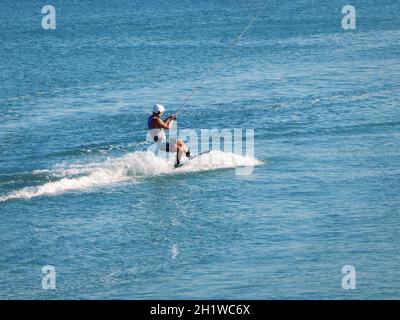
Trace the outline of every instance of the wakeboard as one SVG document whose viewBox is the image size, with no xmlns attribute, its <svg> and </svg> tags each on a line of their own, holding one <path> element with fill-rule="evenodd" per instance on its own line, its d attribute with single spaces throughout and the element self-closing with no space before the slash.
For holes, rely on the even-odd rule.
<svg viewBox="0 0 400 320">
<path fill-rule="evenodd" d="M 178 168 L 181 167 L 186 164 L 190 163 L 190 161 L 202 155 L 210 153 L 211 150 L 208 150 L 204 151 L 198 154 L 191 156 L 187 158 L 187 161 L 182 162 L 179 164 L 174 164 L 174 168 Z"/>
</svg>

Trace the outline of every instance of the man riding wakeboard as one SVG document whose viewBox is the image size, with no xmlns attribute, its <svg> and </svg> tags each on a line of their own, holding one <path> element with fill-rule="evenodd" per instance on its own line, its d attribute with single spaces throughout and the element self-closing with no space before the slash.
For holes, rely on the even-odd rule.
<svg viewBox="0 0 400 320">
<path fill-rule="evenodd" d="M 147 122 L 150 134 L 157 146 L 160 150 L 168 152 L 177 152 L 176 162 L 175 166 L 179 166 L 181 162 L 181 157 L 184 152 L 187 158 L 191 156 L 190 151 L 184 142 L 180 139 L 170 139 L 170 142 L 167 141 L 164 129 L 169 130 L 171 127 L 174 120 L 176 120 L 176 115 L 171 115 L 164 120 L 161 119 L 162 114 L 165 112 L 165 107 L 161 104 L 155 104 L 153 107 L 153 111 L 152 115 L 148 118 Z"/>
</svg>

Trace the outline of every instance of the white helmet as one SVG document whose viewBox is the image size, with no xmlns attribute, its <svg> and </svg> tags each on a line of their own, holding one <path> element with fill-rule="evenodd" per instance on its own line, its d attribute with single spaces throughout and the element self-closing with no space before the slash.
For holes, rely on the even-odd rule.
<svg viewBox="0 0 400 320">
<path fill-rule="evenodd" d="M 163 113 L 165 111 L 165 107 L 161 104 L 155 104 L 153 107 L 153 113 Z"/>
</svg>

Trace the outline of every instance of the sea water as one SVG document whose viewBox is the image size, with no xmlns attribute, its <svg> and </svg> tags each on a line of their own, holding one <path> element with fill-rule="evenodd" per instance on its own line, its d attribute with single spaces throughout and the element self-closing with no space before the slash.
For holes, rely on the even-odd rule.
<svg viewBox="0 0 400 320">
<path fill-rule="evenodd" d="M 42 1 L 1 2 L 0 19 L 0 299 L 180 299 L 184 298 L 249 299 L 383 299 L 400 297 L 399 220 L 400 190 L 400 30 L 398 1 L 350 1 L 356 10 L 356 29 L 344 30 L 341 25 L 343 1 L 115 1 L 55 1 L 57 27 L 51 31 L 42 29 Z M 154 103 L 163 103 L 173 113 L 200 83 L 200 87 L 178 116 L 177 130 L 186 129 L 249 129 L 254 130 L 254 155 L 249 157 L 217 149 L 205 156 L 203 165 L 188 164 L 174 170 L 172 160 L 147 153 L 146 120 Z M 42 267 L 51 264 L 56 272 L 56 289 L 44 289 Z M 344 289 L 342 268 L 347 265 L 354 266 L 356 289 Z M 233 42 L 266 2 L 267 7 L 235 47 Z M 250 175 L 238 175 L 236 169 L 241 166 L 253 167 Z"/>
</svg>

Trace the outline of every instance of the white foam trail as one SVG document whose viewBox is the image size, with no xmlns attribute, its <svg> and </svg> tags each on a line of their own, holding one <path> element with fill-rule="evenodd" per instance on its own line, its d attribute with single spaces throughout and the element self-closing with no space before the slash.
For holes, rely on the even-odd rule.
<svg viewBox="0 0 400 320">
<path fill-rule="evenodd" d="M 159 157 L 149 152 L 141 151 L 137 151 L 118 158 L 109 158 L 102 162 L 95 162 L 87 164 L 62 164 L 57 166 L 52 170 L 44 170 L 34 171 L 37 173 L 49 172 L 52 176 L 62 178 L 57 181 L 48 182 L 40 186 L 28 187 L 0 196 L 0 202 L 15 199 L 29 199 L 35 197 L 47 195 L 53 195 L 75 190 L 85 190 L 108 185 L 125 181 L 137 181 L 137 178 L 158 175 L 211 170 L 222 168 L 232 168 L 240 166 L 254 166 L 262 163 L 257 159 L 220 151 L 214 151 L 200 156 L 181 167 L 174 169 L 173 165 L 174 157 L 170 159 Z"/>
<path fill-rule="evenodd" d="M 232 153 L 229 153 L 221 151 L 211 151 L 210 153 L 204 154 L 192 160 L 183 166 L 176 169 L 176 171 L 181 172 L 205 171 L 218 169 L 223 168 L 231 168 L 249 166 L 256 166 L 261 164 L 262 162 L 259 160 L 249 156 L 244 156 Z"/>
</svg>

